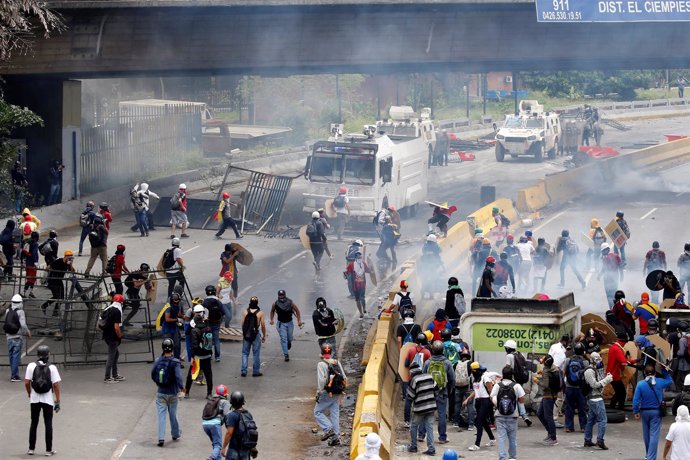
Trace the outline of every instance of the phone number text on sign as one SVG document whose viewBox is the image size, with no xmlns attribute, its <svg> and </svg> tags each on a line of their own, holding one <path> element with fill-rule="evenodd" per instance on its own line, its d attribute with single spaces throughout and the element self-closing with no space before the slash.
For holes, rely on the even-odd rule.
<svg viewBox="0 0 690 460">
<path fill-rule="evenodd" d="M 475 351 L 504 351 L 504 345 L 507 340 L 515 340 L 519 351 L 534 351 L 541 354 L 547 353 L 550 346 L 560 338 L 560 332 L 564 326 L 544 326 L 513 324 L 474 324 L 472 327 L 472 339 Z"/>
</svg>

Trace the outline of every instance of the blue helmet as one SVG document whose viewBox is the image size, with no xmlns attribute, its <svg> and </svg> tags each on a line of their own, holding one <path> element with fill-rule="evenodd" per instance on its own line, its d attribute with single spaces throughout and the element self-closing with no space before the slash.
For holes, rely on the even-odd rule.
<svg viewBox="0 0 690 460">
<path fill-rule="evenodd" d="M 458 455 L 456 451 L 452 449 L 447 449 L 444 453 L 442 459 L 443 460 L 458 460 Z"/>
</svg>

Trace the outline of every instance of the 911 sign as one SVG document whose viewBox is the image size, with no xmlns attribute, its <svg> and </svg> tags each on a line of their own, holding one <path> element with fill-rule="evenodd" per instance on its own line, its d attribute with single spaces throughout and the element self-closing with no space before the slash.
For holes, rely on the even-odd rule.
<svg viewBox="0 0 690 460">
<path fill-rule="evenodd" d="M 652 22 L 675 21 L 690 21 L 690 0 L 551 0 L 536 0 L 537 22 Z"/>
</svg>

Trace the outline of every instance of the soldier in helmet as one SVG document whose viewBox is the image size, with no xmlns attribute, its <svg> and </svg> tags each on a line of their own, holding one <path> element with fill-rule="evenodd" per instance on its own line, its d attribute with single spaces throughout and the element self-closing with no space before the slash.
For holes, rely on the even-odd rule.
<svg viewBox="0 0 690 460">
<path fill-rule="evenodd" d="M 46 456 L 52 456 L 57 453 L 53 448 L 53 432 L 52 425 L 53 413 L 60 412 L 60 376 L 56 366 L 49 363 L 50 351 L 48 345 L 42 345 L 37 348 L 38 361 L 28 364 L 25 376 L 25 389 L 30 400 L 31 412 L 31 419 L 28 455 L 34 455 L 35 451 L 39 418 L 42 410 L 45 428 Z"/>
</svg>

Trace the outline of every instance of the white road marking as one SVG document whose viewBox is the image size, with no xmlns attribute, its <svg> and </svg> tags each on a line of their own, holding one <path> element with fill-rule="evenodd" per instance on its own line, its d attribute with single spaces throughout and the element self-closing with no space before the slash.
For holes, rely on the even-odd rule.
<svg viewBox="0 0 690 460">
<path fill-rule="evenodd" d="M 279 269 L 281 269 L 293 261 L 309 252 L 308 250 L 303 250 L 303 251 L 297 254 L 279 265 Z"/>
<path fill-rule="evenodd" d="M 26 355 L 31 352 L 35 349 L 42 343 L 44 342 L 46 338 L 44 337 L 40 339 L 35 343 L 35 344 L 23 352 L 22 357 L 28 356 Z"/>
<path fill-rule="evenodd" d="M 123 454 L 125 450 L 130 443 L 130 441 L 129 440 L 125 440 L 120 443 L 120 444 L 111 457 L 111 460 L 119 460 Z"/>
<path fill-rule="evenodd" d="M 643 220 L 650 216 L 651 214 L 655 212 L 658 208 L 652 208 L 651 210 L 640 218 L 640 220 Z"/>
<path fill-rule="evenodd" d="M 238 297 L 240 297 L 244 295 L 247 292 L 255 286 L 253 285 L 249 285 L 243 289 L 242 290 L 238 292 Z"/>
<path fill-rule="evenodd" d="M 681 193 L 677 193 L 675 196 L 675 197 L 679 197 L 685 194 L 687 192 L 679 192 Z"/>
<path fill-rule="evenodd" d="M 182 252 L 183 255 L 196 249 L 200 247 L 198 244 L 197 246 L 195 246 Z"/>
<path fill-rule="evenodd" d="M 565 211 L 561 211 L 534 228 L 534 231 L 538 231 L 540 230 L 553 221 L 561 216 L 567 212 Z"/>
</svg>

